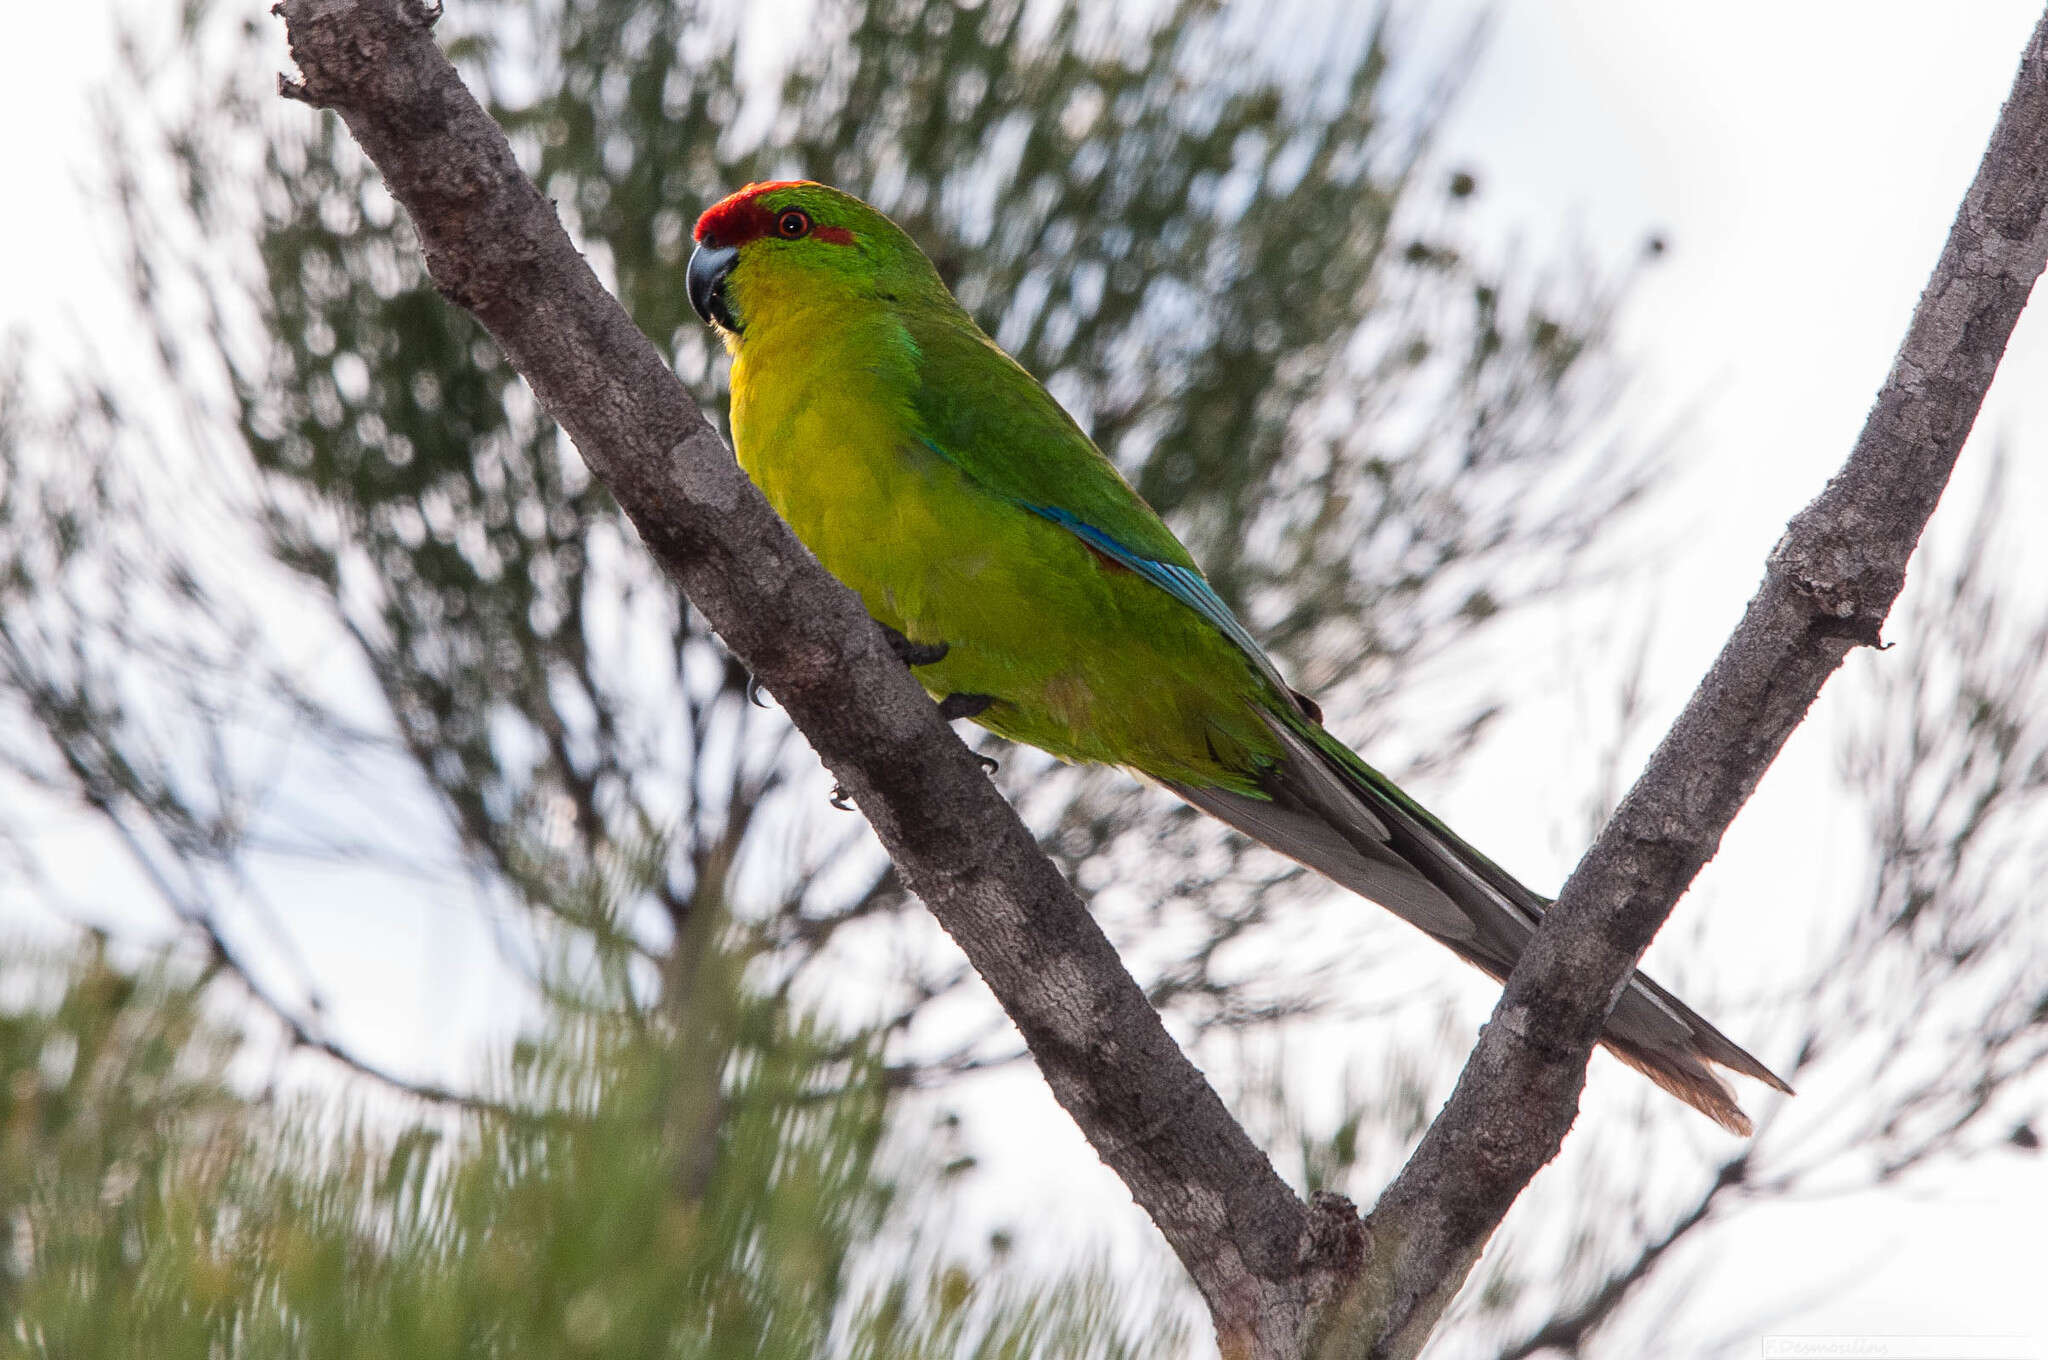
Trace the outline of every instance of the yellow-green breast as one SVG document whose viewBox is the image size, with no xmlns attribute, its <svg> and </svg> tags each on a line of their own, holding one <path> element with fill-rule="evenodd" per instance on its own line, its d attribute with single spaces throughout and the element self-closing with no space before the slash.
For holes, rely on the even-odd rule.
<svg viewBox="0 0 2048 1360">
<path fill-rule="evenodd" d="M 980 488 L 918 439 L 910 398 L 917 380 L 916 352 L 892 316 L 872 309 L 810 307 L 778 313 L 776 325 L 749 328 L 731 370 L 733 438 L 741 465 L 821 562 L 860 596 L 872 616 L 917 642 L 947 644 L 945 659 L 914 671 L 932 694 L 987 694 L 996 701 L 976 721 L 998 733 L 1071 760 L 1125 765 L 1158 778 L 1246 786 L 1274 744 L 1252 705 L 1259 684 L 1241 652 L 1195 612 L 1131 570 L 1109 563 L 1068 530 Z"/>
</svg>

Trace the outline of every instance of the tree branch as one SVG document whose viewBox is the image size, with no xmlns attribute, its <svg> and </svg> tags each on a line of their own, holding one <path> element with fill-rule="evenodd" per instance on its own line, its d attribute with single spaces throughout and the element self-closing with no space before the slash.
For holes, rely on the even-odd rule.
<svg viewBox="0 0 2048 1360">
<path fill-rule="evenodd" d="M 1226 1357 L 1300 1356 L 1309 1324 L 1354 1268 L 1360 1247 L 1357 1218 L 1339 1198 L 1303 1206 L 1170 1037 L 1092 918 L 884 642 L 852 593 L 830 578 L 766 505 L 656 351 L 588 269 L 545 200 L 519 170 L 502 133 L 471 96 L 429 35 L 436 13 L 415 0 L 287 0 L 278 6 L 302 78 L 280 83 L 284 95 L 338 113 L 412 219 L 436 287 L 482 321 L 627 514 L 657 561 L 775 696 L 866 816 L 905 878 L 971 960 L 1023 1035 L 1055 1095 L 1169 1240 L 1210 1305 Z"/>
<path fill-rule="evenodd" d="M 1575 1114 L 1588 1055 L 1625 980 L 1681 893 L 1716 850 L 1725 829 L 1851 646 L 1880 644 L 1880 629 L 1903 583 L 1906 564 L 1951 472 L 2029 294 L 2048 260 L 2048 15 L 2028 40 L 2016 80 L 1887 380 L 1845 465 L 1816 500 L 1795 518 L 1767 562 L 1766 578 L 1738 627 L 1639 780 L 1572 875 L 1514 971 L 1448 1105 L 1366 1222 L 1371 1259 L 1345 1322 L 1372 1355 L 1410 1356 L 1418 1351 L 1513 1200 L 1556 1151 Z"/>
<path fill-rule="evenodd" d="M 1887 384 L 1847 465 L 1776 547 L 1758 596 L 1698 693 L 1578 870 L 1512 976 L 1450 1103 L 1366 1225 L 1366 1237 L 1341 1199 L 1301 1205 L 1170 1038 L 1081 904 L 842 587 L 827 576 L 747 482 L 657 353 L 600 285 L 428 33 L 435 15 L 416 0 L 287 0 L 280 7 L 303 78 L 283 93 L 339 113 L 413 219 L 436 286 L 484 323 L 638 528 L 651 553 L 778 699 L 867 817 L 906 879 L 959 944 L 1015 1022 L 1058 1098 L 1167 1237 L 1209 1302 L 1226 1357 L 1301 1356 L 1323 1306 L 1350 1279 L 1338 1343 L 1348 1352 L 1406 1356 L 1418 1350 L 1514 1198 L 1556 1150 L 1574 1115 L 1588 1054 L 1630 968 L 1850 646 L 1874 643 L 2048 248 L 2048 23 L 2033 36 L 2016 86 Z"/>
</svg>

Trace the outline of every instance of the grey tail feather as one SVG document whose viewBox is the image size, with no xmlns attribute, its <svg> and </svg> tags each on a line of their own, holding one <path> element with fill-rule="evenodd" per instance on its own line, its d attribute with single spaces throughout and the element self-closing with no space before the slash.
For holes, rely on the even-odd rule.
<svg viewBox="0 0 2048 1360">
<path fill-rule="evenodd" d="M 1289 756 L 1264 776 L 1262 798 L 1213 787 L 1166 784 L 1176 795 L 1268 846 L 1391 910 L 1497 979 L 1505 978 L 1549 904 L 1419 810 L 1378 789 L 1364 766 L 1354 769 L 1281 721 L 1272 722 Z M 1638 971 L 1624 990 L 1602 1034 L 1602 1043 L 1616 1056 L 1729 1131 L 1747 1136 L 1753 1125 L 1709 1064 L 1719 1065 L 1791 1094 L 1790 1086 L 1659 984 Z"/>
</svg>

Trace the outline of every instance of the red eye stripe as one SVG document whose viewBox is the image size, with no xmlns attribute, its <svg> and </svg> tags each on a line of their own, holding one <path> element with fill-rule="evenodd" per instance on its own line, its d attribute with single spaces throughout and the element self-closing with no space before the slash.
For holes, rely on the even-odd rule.
<svg viewBox="0 0 2048 1360">
<path fill-rule="evenodd" d="M 738 246 L 759 238 L 777 236 L 776 224 L 780 213 L 765 206 L 760 199 L 776 191 L 802 186 L 805 181 L 778 181 L 746 185 L 707 209 L 696 222 L 693 237 L 699 243 L 709 241 L 718 246 Z M 841 245 L 853 244 L 853 234 L 844 227 L 816 226 L 810 233 L 810 239 Z"/>
<path fill-rule="evenodd" d="M 719 201 L 701 215 L 695 226 L 694 237 L 700 243 L 710 240 L 719 245 L 735 245 L 769 234 L 773 227 L 773 215 L 758 202 L 758 195 L 768 190 L 787 186 L 777 184 L 747 186 Z"/>
</svg>

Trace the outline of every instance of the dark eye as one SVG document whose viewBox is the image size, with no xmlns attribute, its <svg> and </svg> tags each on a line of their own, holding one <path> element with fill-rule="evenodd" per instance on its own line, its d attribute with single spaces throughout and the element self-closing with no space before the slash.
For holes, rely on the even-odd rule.
<svg viewBox="0 0 2048 1360">
<path fill-rule="evenodd" d="M 802 238 L 810 232 L 812 223 L 808 214 L 799 209 L 789 209 L 780 214 L 776 222 L 776 230 L 783 239 L 793 240 Z"/>
</svg>

